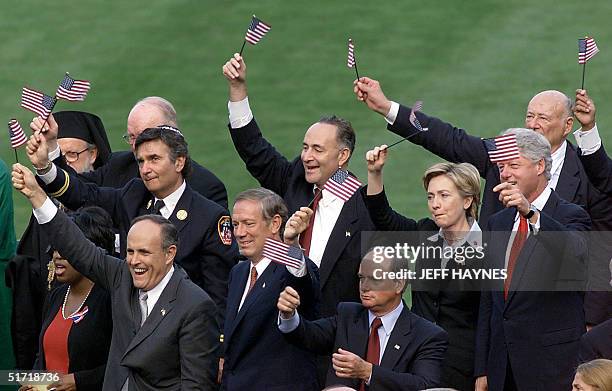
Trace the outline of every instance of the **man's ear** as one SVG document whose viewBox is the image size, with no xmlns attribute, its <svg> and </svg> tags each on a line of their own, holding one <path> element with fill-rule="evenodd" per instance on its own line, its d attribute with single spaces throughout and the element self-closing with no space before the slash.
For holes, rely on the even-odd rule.
<svg viewBox="0 0 612 391">
<path fill-rule="evenodd" d="M 186 159 L 184 156 L 181 156 L 177 157 L 175 162 L 174 163 L 176 172 L 181 172 L 183 169 L 185 165 Z"/>
</svg>

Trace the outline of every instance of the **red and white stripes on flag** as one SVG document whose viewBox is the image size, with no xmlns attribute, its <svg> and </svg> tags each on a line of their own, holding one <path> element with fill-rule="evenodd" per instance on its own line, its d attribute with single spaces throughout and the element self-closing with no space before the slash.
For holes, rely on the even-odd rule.
<svg viewBox="0 0 612 391">
<path fill-rule="evenodd" d="M 508 135 L 499 136 L 494 138 L 492 145 L 487 147 L 490 160 L 493 163 L 512 160 L 516 159 L 520 157 L 519 151 L 515 134 L 506 134 Z"/>
<path fill-rule="evenodd" d="M 420 111 L 422 109 L 423 103 L 422 101 L 416 101 L 412 107 L 412 109 L 409 118 L 410 123 L 416 128 L 420 131 L 424 130 L 422 126 L 416 116 L 416 112 Z"/>
<path fill-rule="evenodd" d="M 47 118 L 50 114 L 53 107 L 55 103 L 56 99 L 39 91 L 24 87 L 22 88 L 21 107 L 31 111 L 35 113 L 44 118 Z"/>
<path fill-rule="evenodd" d="M 354 67 L 355 65 L 354 42 L 349 37 L 348 44 L 348 53 L 347 66 L 350 68 Z"/>
<path fill-rule="evenodd" d="M 8 123 L 8 128 L 11 145 L 12 148 L 17 148 L 21 146 L 27 142 L 27 138 L 19 122 L 15 119 L 11 119 Z"/>
<path fill-rule="evenodd" d="M 266 238 L 263 249 L 262 254 L 265 257 L 276 263 L 300 269 L 303 264 L 303 254 L 300 248 L 288 245 L 275 239 Z"/>
<path fill-rule="evenodd" d="M 246 41 L 253 45 L 257 44 L 265 35 L 271 28 L 271 25 L 264 22 L 258 18 L 254 15 L 253 15 L 251 23 L 246 33 L 245 38 Z"/>
<path fill-rule="evenodd" d="M 599 52 L 599 50 L 595 42 L 594 38 L 586 37 L 586 38 L 578 40 L 579 51 L 578 54 L 578 64 L 584 64 L 587 62 Z"/>
<path fill-rule="evenodd" d="M 89 81 L 85 80 L 78 80 L 74 79 L 68 74 L 66 74 L 63 79 L 58 88 L 56 92 L 56 97 L 60 99 L 71 101 L 83 101 L 87 95 L 88 92 L 91 86 Z"/>
<path fill-rule="evenodd" d="M 360 181 L 351 175 L 350 175 L 348 171 L 343 169 L 338 169 L 327 181 L 324 186 L 324 190 L 328 191 L 344 201 L 347 202 L 352 196 L 362 185 Z"/>
</svg>

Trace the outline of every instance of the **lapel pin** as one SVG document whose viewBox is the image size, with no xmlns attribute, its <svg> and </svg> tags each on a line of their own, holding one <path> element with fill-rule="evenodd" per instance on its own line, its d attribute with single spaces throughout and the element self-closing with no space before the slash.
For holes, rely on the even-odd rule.
<svg viewBox="0 0 612 391">
<path fill-rule="evenodd" d="M 346 231 L 345 234 L 346 237 L 351 237 L 351 235 L 350 231 Z"/>
<path fill-rule="evenodd" d="M 177 219 L 181 220 L 181 221 L 186 219 L 188 215 L 187 211 L 183 209 L 180 209 L 176 214 Z"/>
<path fill-rule="evenodd" d="M 262 286 L 262 288 L 265 288 L 266 287 L 266 283 L 264 282 Z"/>
<path fill-rule="evenodd" d="M 165 317 L 166 311 L 166 310 L 162 308 L 160 312 L 163 318 L 164 315 Z"/>
<path fill-rule="evenodd" d="M 149 200 L 147 204 L 146 210 L 147 208 L 147 210 L 151 208 L 152 202 L 152 200 Z"/>
<path fill-rule="evenodd" d="M 393 347 L 397 350 L 401 349 L 400 348 L 400 345 L 397 345 L 397 344 Z"/>
</svg>

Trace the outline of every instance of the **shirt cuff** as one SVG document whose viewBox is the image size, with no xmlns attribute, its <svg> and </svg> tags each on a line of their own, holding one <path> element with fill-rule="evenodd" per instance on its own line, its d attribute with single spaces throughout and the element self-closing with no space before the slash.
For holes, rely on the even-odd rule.
<svg viewBox="0 0 612 391">
<path fill-rule="evenodd" d="M 298 312 L 297 313 L 297 309 L 293 317 L 288 319 L 283 319 L 280 315 L 280 313 L 279 313 L 277 322 L 279 330 L 283 333 L 289 333 L 295 330 L 299 325 L 300 320 Z"/>
<path fill-rule="evenodd" d="M 38 174 L 36 176 L 40 177 L 43 182 L 48 185 L 49 184 L 55 180 L 57 176 L 57 167 L 52 162 L 49 172 L 46 173 L 42 175 Z"/>
<path fill-rule="evenodd" d="M 250 107 L 248 97 L 244 99 L 236 102 L 228 101 L 229 120 L 232 129 L 241 128 L 245 126 L 253 119 L 253 115 Z"/>
<path fill-rule="evenodd" d="M 307 274 L 306 261 L 303 255 L 302 254 L 302 259 L 301 266 L 298 268 L 293 267 L 288 265 L 286 265 L 287 270 L 294 276 L 298 278 L 304 277 Z"/>
<path fill-rule="evenodd" d="M 391 107 L 389 111 L 385 117 L 386 122 L 391 125 L 393 125 L 396 120 L 399 110 L 400 106 L 397 102 L 391 101 Z"/>
<path fill-rule="evenodd" d="M 53 161 L 59 157 L 60 157 L 61 153 L 59 146 L 59 144 L 56 149 L 52 151 L 48 152 L 48 159 L 51 161 Z"/>
<path fill-rule="evenodd" d="M 591 130 L 583 132 L 579 129 L 573 133 L 577 142 L 577 144 L 581 151 L 581 156 L 589 155 L 594 153 L 601 148 L 602 141 L 598 132 L 597 125 L 595 125 Z"/>
<path fill-rule="evenodd" d="M 48 196 L 45 201 L 41 207 L 36 209 L 33 209 L 33 213 L 36 219 L 39 224 L 45 224 L 49 222 L 54 218 L 57 213 L 58 209 Z"/>
</svg>

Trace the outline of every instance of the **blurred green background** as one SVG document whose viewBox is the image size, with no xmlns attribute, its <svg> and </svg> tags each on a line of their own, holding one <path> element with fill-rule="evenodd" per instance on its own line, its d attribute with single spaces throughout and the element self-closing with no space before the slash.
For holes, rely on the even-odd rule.
<svg viewBox="0 0 612 391">
<path fill-rule="evenodd" d="M 93 87 L 85 103 L 59 102 L 55 111 L 70 109 L 94 112 L 103 119 L 114 151 L 127 148 L 121 139 L 130 107 L 140 98 L 150 95 L 164 96 L 174 103 L 193 158 L 216 173 L 227 185 L 230 201 L 238 192 L 255 184 L 232 146 L 227 128 L 227 86 L 220 67 L 240 46 L 252 13 L 272 25 L 272 30 L 258 45 L 245 48 L 251 105 L 266 137 L 291 159 L 298 154 L 305 129 L 322 115 L 334 113 L 351 120 L 358 134 L 357 150 L 349 168 L 365 180 L 364 151 L 376 145 L 393 142 L 398 137 L 386 131 L 384 120 L 356 101 L 352 92 L 353 71 L 346 67 L 346 41 L 349 36 L 355 40 L 359 73 L 379 79 L 389 98 L 410 104 L 417 99 L 424 100 L 424 111 L 483 136 L 493 136 L 506 127 L 522 126 L 527 101 L 539 90 L 558 89 L 571 95 L 580 86 L 581 68 L 577 63 L 577 39 L 588 33 L 596 38 L 601 51 L 587 66 L 586 86 L 598 105 L 598 124 L 605 141 L 612 144 L 612 108 L 607 103 L 611 101 L 612 89 L 604 75 L 612 57 L 610 19 L 612 2 L 550 1 L 393 1 L 319 1 L 298 2 L 270 0 L 248 1 L 159 0 L 139 1 L 58 1 L 6 0 L 2 3 L 1 45 L 2 49 L 0 111 L 5 121 L 15 116 L 26 129 L 33 115 L 19 107 L 20 90 L 24 84 L 52 94 L 66 70 L 76 78 L 91 79 Z M 427 215 L 425 196 L 420 185 L 421 172 L 439 159 L 407 142 L 393 149 L 386 173 L 387 188 L 394 207 L 412 218 Z M 14 193 L 16 233 L 22 234 L 31 212 L 21 196 Z M 5 130 L 0 155 L 10 166 L 15 160 Z M 21 162 L 28 160 L 23 150 L 19 151 Z"/>
</svg>

